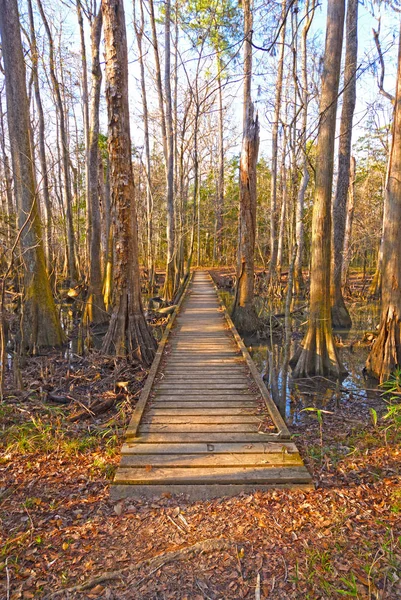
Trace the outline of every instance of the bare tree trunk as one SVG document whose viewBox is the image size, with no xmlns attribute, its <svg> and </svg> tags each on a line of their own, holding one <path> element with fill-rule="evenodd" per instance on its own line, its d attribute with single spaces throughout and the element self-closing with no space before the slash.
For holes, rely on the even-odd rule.
<svg viewBox="0 0 401 600">
<path fill-rule="evenodd" d="M 338 175 L 336 192 L 333 205 L 333 235 L 334 251 L 333 272 L 331 285 L 332 319 L 334 328 L 350 328 L 352 324 L 351 317 L 343 299 L 342 288 L 342 267 L 343 263 L 347 197 L 349 188 L 352 132 L 352 126 L 356 100 L 357 43 L 358 0 L 348 0 L 346 23 L 346 50 L 344 76 L 344 85 L 343 102 L 341 118 L 339 150 L 338 161 Z"/>
<path fill-rule="evenodd" d="M 150 152 L 149 129 L 148 104 L 147 99 L 143 53 L 143 44 L 142 46 L 145 25 L 143 5 L 143 1 L 139 0 L 140 10 L 140 21 L 136 17 L 136 1 L 134 0 L 134 24 L 138 48 L 139 60 L 141 79 L 141 90 L 143 113 L 144 132 L 145 154 L 146 184 L 146 200 L 147 222 L 147 246 L 146 251 L 147 265 L 149 276 L 149 291 L 152 295 L 154 280 L 153 236 L 153 200 L 151 188 L 151 161 Z"/>
<path fill-rule="evenodd" d="M 69 148 L 64 107 L 60 89 L 60 85 L 56 75 L 53 38 L 51 32 L 48 21 L 45 14 L 41 0 L 36 0 L 46 32 L 48 38 L 49 48 L 49 66 L 51 82 L 59 116 L 59 124 L 61 140 L 64 187 L 66 203 L 67 237 L 67 253 L 69 276 L 72 284 L 77 280 L 77 276 L 74 231 L 72 211 L 72 202 L 71 183 L 69 162 Z"/>
<path fill-rule="evenodd" d="M 328 0 L 326 41 L 323 72 L 321 86 L 320 115 L 316 165 L 316 188 L 312 224 L 312 233 L 310 299 L 308 330 L 299 350 L 291 361 L 293 368 L 293 377 L 303 377 L 315 375 L 340 377 L 345 371 L 339 360 L 332 333 L 330 291 L 331 235 L 331 205 L 334 159 L 334 151 L 337 101 L 341 64 L 341 56 L 343 35 L 345 4 L 344 0 Z"/>
<path fill-rule="evenodd" d="M 114 295 L 113 310 L 108 330 L 103 343 L 103 352 L 135 358 L 148 365 L 152 362 L 155 353 L 156 343 L 149 329 L 144 316 L 141 297 L 135 193 L 131 159 L 131 145 L 128 98 L 128 62 L 126 32 L 123 0 L 102 0 L 102 7 L 105 41 L 106 77 L 106 95 L 108 111 L 108 142 L 111 171 L 111 184 L 113 200 L 116 212 L 115 235 Z"/>
<path fill-rule="evenodd" d="M 347 207 L 344 241 L 344 252 L 342 270 L 342 287 L 346 286 L 348 270 L 351 259 L 351 241 L 355 201 L 355 190 L 356 168 L 356 161 L 354 157 L 351 157 L 350 172 L 350 181 L 348 190 Z"/>
<path fill-rule="evenodd" d="M 223 233 L 224 192 L 224 124 L 223 101 L 222 83 L 221 78 L 222 62 L 217 53 L 217 65 L 218 73 L 217 77 L 218 87 L 218 117 L 219 139 L 218 162 L 217 196 L 216 219 L 216 249 L 217 261 L 220 262 L 223 251 L 222 245 Z"/>
<path fill-rule="evenodd" d="M 280 46 L 279 51 L 275 98 L 274 112 L 272 128 L 271 188 L 270 197 L 270 261 L 268 278 L 270 283 L 275 276 L 277 263 L 277 249 L 278 244 L 277 235 L 277 174 L 278 152 L 278 136 L 281 106 L 283 77 L 286 28 L 286 22 L 287 0 L 282 0 L 281 21 Z"/>
<path fill-rule="evenodd" d="M 41 187 L 42 191 L 45 213 L 45 242 L 44 246 L 47 267 L 50 272 L 52 265 L 52 213 L 49 189 L 49 183 L 45 143 L 45 129 L 44 114 L 40 91 L 38 69 L 38 54 L 36 36 L 32 4 L 31 0 L 28 0 L 28 8 L 30 27 L 30 34 L 32 70 L 32 74 L 34 86 L 35 98 L 38 116 L 38 122 L 39 156 L 41 169 L 42 183 Z"/>
<path fill-rule="evenodd" d="M 170 84 L 171 72 L 170 29 L 171 19 L 171 0 L 166 0 L 165 6 L 166 10 L 165 15 L 165 61 L 164 84 L 164 90 L 166 110 L 165 114 L 166 118 L 167 154 L 166 177 L 167 187 L 167 256 L 166 277 L 164 291 L 165 300 L 172 300 L 174 296 L 175 276 L 175 226 L 174 203 L 174 140 L 172 116 L 172 106 L 171 83 Z"/>
<path fill-rule="evenodd" d="M 60 346 L 64 340 L 46 269 L 35 176 L 32 147 L 32 136 L 26 87 L 26 75 L 21 38 L 17 0 L 0 0 L 0 30 L 5 69 L 8 127 L 11 146 L 15 192 L 17 200 L 19 233 L 24 272 L 24 290 L 22 323 L 23 345 L 31 349 L 37 346 Z"/>
<path fill-rule="evenodd" d="M 239 330 L 243 332 L 256 331 L 258 324 L 258 319 L 254 304 L 254 255 L 256 228 L 256 170 L 259 146 L 259 127 L 258 116 L 254 117 L 254 108 L 251 99 L 252 64 L 252 23 L 251 0 L 244 0 L 243 4 L 244 14 L 244 36 L 245 40 L 244 51 L 244 102 L 243 125 L 243 137 L 240 164 L 240 198 L 237 279 L 232 315 Z"/>
<path fill-rule="evenodd" d="M 99 197 L 99 114 L 101 83 L 102 75 L 100 64 L 100 46 L 102 26 L 102 13 L 100 9 L 91 24 L 92 85 L 89 116 L 90 114 L 88 149 L 88 166 L 87 173 L 88 181 L 87 190 L 88 194 L 87 199 L 88 229 L 90 233 L 89 240 L 89 276 L 88 297 L 85 309 L 85 321 L 92 323 L 103 323 L 106 319 L 105 305 L 102 290 L 101 251 L 101 219 Z"/>
<path fill-rule="evenodd" d="M 1 93 L 0 94 L 0 115 L 1 137 L 1 144 L 4 173 L 6 193 L 7 223 L 7 241 L 8 247 L 12 246 L 13 238 L 15 234 L 15 209 L 13 200 L 12 185 L 12 178 L 8 155 L 6 150 L 5 139 L 4 115 L 2 106 Z"/>
<path fill-rule="evenodd" d="M 309 176 L 307 158 L 307 148 L 306 144 L 307 138 L 308 106 L 309 99 L 307 57 L 308 59 L 307 46 L 307 38 L 313 19 L 315 11 L 315 0 L 312 0 L 312 6 L 310 6 L 310 0 L 306 0 L 305 5 L 305 18 L 301 41 L 301 67 L 302 89 L 302 139 L 301 143 L 302 159 L 302 176 L 298 192 L 296 208 L 296 246 L 297 250 L 294 271 L 294 290 L 296 295 L 301 295 L 303 290 L 304 284 L 302 269 L 303 261 L 304 237 L 304 222 L 303 224 L 305 195 L 309 181 Z"/>
<path fill-rule="evenodd" d="M 91 226 L 92 219 L 90 214 L 91 206 L 89 198 L 90 194 L 89 153 L 90 136 L 89 111 L 89 94 L 88 87 L 87 64 L 84 24 L 82 12 L 81 0 L 76 0 L 76 6 L 78 23 L 80 38 L 81 62 L 82 72 L 82 97 L 83 119 L 83 125 L 85 145 L 85 176 L 86 202 L 87 210 L 86 215 L 87 219 L 86 246 L 86 250 L 87 262 L 90 263 L 90 255 L 91 237 L 92 233 Z"/>
<path fill-rule="evenodd" d="M 382 266 L 383 270 L 382 283 L 381 319 L 378 336 L 369 355 L 366 366 L 369 373 L 381 381 L 387 379 L 394 370 L 401 365 L 401 296 L 400 292 L 401 282 L 401 237 L 399 231 L 399 225 L 401 218 L 401 24 L 400 26 L 399 48 L 396 92 L 389 166 L 385 198 L 385 215 L 383 237 L 383 259 Z"/>
</svg>

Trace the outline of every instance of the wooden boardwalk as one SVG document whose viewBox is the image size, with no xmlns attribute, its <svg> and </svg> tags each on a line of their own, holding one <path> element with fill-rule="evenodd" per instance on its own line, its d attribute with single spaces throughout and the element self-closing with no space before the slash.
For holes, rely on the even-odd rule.
<svg viewBox="0 0 401 600">
<path fill-rule="evenodd" d="M 286 487 L 310 487 L 311 479 L 294 444 L 289 441 L 289 434 L 230 318 L 220 306 L 211 278 L 206 272 L 196 271 L 173 324 L 164 335 L 147 381 L 127 431 L 120 465 L 116 473 L 111 492 L 113 498 L 134 497 L 153 497 L 165 493 L 186 493 L 193 499 L 203 499 L 259 489 Z"/>
</svg>

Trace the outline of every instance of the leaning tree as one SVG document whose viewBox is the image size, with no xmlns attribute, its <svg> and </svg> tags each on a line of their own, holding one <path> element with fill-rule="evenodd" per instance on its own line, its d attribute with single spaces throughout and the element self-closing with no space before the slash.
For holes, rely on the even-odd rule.
<svg viewBox="0 0 401 600">
<path fill-rule="evenodd" d="M 330 287 L 331 241 L 331 199 L 332 193 L 337 101 L 340 74 L 345 8 L 345 0 L 328 0 L 326 37 L 324 63 L 321 86 L 320 115 L 317 150 L 315 195 L 313 208 L 311 258 L 310 295 L 308 330 L 296 354 L 291 360 L 293 371 L 293 377 L 301 377 L 313 375 L 325 375 L 339 377 L 344 371 L 338 356 L 333 337 L 331 314 Z"/>
<path fill-rule="evenodd" d="M 113 309 L 109 326 L 103 344 L 103 352 L 110 354 L 122 355 L 135 358 L 148 365 L 152 362 L 156 346 L 156 342 L 146 322 L 142 307 L 138 247 L 137 221 L 134 184 L 131 155 L 131 143 L 128 98 L 128 64 L 126 30 L 123 0 L 102 0 L 102 8 L 105 44 L 106 78 L 106 94 L 108 114 L 108 142 L 112 196 L 115 208 L 115 249 L 114 268 Z"/>
<path fill-rule="evenodd" d="M 401 23 L 400 25 L 400 34 L 397 78 L 392 135 L 392 140 L 385 193 L 385 217 L 383 225 L 382 251 L 383 255 L 382 266 L 382 284 L 381 317 L 378 335 L 367 360 L 366 366 L 369 373 L 381 381 L 387 379 L 397 366 L 401 366 L 401 237 L 399 233 L 399 224 L 401 220 Z"/>
<path fill-rule="evenodd" d="M 30 348 L 37 346 L 60 346 L 64 338 L 51 289 L 46 267 L 42 230 L 39 211 L 38 194 L 33 156 L 32 135 L 26 86 L 26 71 L 22 47 L 18 6 L 17 0 L 0 0 L 0 32 L 5 76 L 8 124 L 12 158 L 14 185 L 14 191 L 17 203 L 19 233 L 15 242 L 20 242 L 21 258 L 24 269 L 24 279 L 22 325 L 23 346 Z"/>
</svg>

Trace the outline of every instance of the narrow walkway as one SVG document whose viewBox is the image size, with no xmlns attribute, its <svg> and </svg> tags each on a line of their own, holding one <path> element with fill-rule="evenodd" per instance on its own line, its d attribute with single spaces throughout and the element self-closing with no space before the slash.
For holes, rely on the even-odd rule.
<svg viewBox="0 0 401 600">
<path fill-rule="evenodd" d="M 193 499 L 202 499 L 273 487 L 310 487 L 311 479 L 294 444 L 289 441 L 289 433 L 270 397 L 236 331 L 220 306 L 214 286 L 208 273 L 196 271 L 158 363 L 149 376 L 148 389 L 144 391 L 126 434 L 126 442 L 122 449 L 122 458 L 112 486 L 112 498 L 133 497 L 153 497 L 165 493 L 186 493 Z"/>
</svg>

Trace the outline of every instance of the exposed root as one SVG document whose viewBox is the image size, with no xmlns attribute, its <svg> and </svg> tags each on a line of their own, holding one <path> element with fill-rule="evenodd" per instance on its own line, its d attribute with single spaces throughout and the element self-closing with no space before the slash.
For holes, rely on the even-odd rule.
<svg viewBox="0 0 401 600">
<path fill-rule="evenodd" d="M 369 374 L 377 379 L 381 382 L 387 379 L 395 369 L 396 367 L 401 365 L 401 321 L 399 316 L 395 307 L 392 305 L 382 317 L 380 325 L 379 333 L 366 362 L 366 368 Z"/>
<path fill-rule="evenodd" d="M 50 600 L 62 594 L 66 594 L 88 590 L 100 584 L 117 579 L 123 579 L 138 572 L 141 568 L 150 567 L 151 571 L 169 563 L 186 560 L 200 554 L 228 549 L 239 542 L 222 538 L 208 539 L 183 549 L 164 553 L 149 559 L 144 560 L 134 565 L 115 571 L 106 572 L 79 585 L 68 588 L 58 590 L 47 595 L 44 600 Z"/>
<path fill-rule="evenodd" d="M 289 363 L 293 369 L 292 378 L 300 378 L 318 375 L 339 378 L 344 377 L 347 373 L 340 360 L 336 349 L 332 332 L 327 328 L 323 326 L 321 327 L 311 324 L 301 345 Z"/>
</svg>

